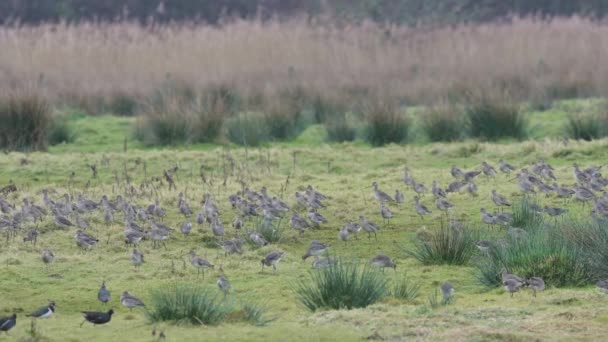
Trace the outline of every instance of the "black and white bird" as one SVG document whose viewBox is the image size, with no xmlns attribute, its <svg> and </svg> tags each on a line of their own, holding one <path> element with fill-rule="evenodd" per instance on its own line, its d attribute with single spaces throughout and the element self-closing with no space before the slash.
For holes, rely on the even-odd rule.
<svg viewBox="0 0 608 342">
<path fill-rule="evenodd" d="M 6 332 L 8 335 L 8 331 L 12 329 L 16 324 L 16 314 L 14 314 L 8 317 L 4 317 L 0 318 L 0 331 Z"/>
<path fill-rule="evenodd" d="M 55 307 L 56 303 L 53 301 L 49 301 L 49 304 L 45 306 L 39 308 L 26 316 L 28 317 L 41 318 L 47 318 L 51 316 L 55 311 Z"/>
</svg>

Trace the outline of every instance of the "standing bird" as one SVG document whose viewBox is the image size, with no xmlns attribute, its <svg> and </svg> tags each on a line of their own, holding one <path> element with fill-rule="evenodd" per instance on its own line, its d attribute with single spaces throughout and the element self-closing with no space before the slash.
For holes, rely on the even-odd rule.
<svg viewBox="0 0 608 342">
<path fill-rule="evenodd" d="M 381 204 L 380 213 L 384 220 L 388 222 L 389 226 L 390 224 L 390 220 L 393 216 L 393 215 L 389 208 L 384 205 L 384 203 Z"/>
<path fill-rule="evenodd" d="M 431 213 L 431 211 L 424 205 L 419 202 L 419 197 L 417 196 L 414 197 L 415 203 L 415 210 L 418 215 L 423 219 L 423 216 Z"/>
<path fill-rule="evenodd" d="M 124 291 L 121 296 L 120 299 L 121 304 L 131 310 L 136 307 L 143 307 L 146 305 L 141 300 L 134 296 L 128 293 L 128 291 Z"/>
<path fill-rule="evenodd" d="M 388 202 L 394 202 L 394 199 L 384 192 L 378 188 L 378 184 L 375 180 L 372 184 L 372 186 L 374 189 L 374 196 L 377 201 L 381 203 Z"/>
<path fill-rule="evenodd" d="M 453 207 L 453 205 L 449 202 L 446 200 L 442 198 L 437 198 L 435 202 L 436 206 L 439 210 L 444 211 L 446 214 L 447 215 L 449 209 Z"/>
<path fill-rule="evenodd" d="M 214 265 L 213 265 L 208 261 L 196 255 L 196 251 L 192 250 L 190 252 L 190 260 L 192 265 L 197 268 L 197 272 L 200 273 L 202 269 L 203 277 L 204 280 L 204 273 L 205 269 L 212 268 L 214 268 Z"/>
<path fill-rule="evenodd" d="M 223 292 L 224 296 L 224 298 L 226 297 L 228 293 L 231 288 L 231 285 L 229 281 L 224 275 L 220 275 L 217 280 L 217 282 L 216 282 L 219 289 Z"/>
<path fill-rule="evenodd" d="M 524 284 L 513 279 L 508 279 L 502 282 L 505 289 L 509 294 L 510 292 L 510 297 L 514 297 L 513 296 L 514 293 L 519 291 L 520 287 Z"/>
<path fill-rule="evenodd" d="M 190 234 L 192 230 L 193 227 L 191 222 L 187 221 L 186 221 L 181 225 L 180 229 L 183 235 L 186 236 Z"/>
<path fill-rule="evenodd" d="M 481 215 L 481 220 L 482 222 L 491 226 L 492 226 L 498 223 L 498 221 L 495 215 L 492 214 L 487 212 L 488 211 L 484 208 L 482 208 L 480 209 Z"/>
<path fill-rule="evenodd" d="M 536 297 L 537 290 L 538 291 L 544 291 L 545 287 L 545 283 L 543 279 L 540 277 L 532 277 L 526 281 L 527 286 L 533 289 L 533 296 Z"/>
<path fill-rule="evenodd" d="M 346 245 L 348 245 L 348 241 L 350 237 L 350 232 L 349 232 L 347 227 L 345 226 L 340 229 L 338 236 L 341 241 L 345 242 Z"/>
<path fill-rule="evenodd" d="M 370 221 L 369 221 L 363 216 L 359 216 L 360 224 L 361 227 L 367 232 L 368 232 L 368 239 L 371 239 L 371 233 L 373 233 L 376 240 L 377 240 L 376 232 L 380 230 L 380 228 L 379 227 Z"/>
<path fill-rule="evenodd" d="M 83 324 L 87 321 L 93 324 L 94 325 L 101 325 L 110 322 L 112 316 L 114 312 L 112 308 L 107 312 L 82 312 L 84 319 L 82 323 L 80 324 L 81 328 Z"/>
<path fill-rule="evenodd" d="M 309 220 L 318 227 L 321 224 L 329 222 L 322 216 L 322 215 L 315 211 L 317 210 L 310 208 L 307 215 Z"/>
<path fill-rule="evenodd" d="M 434 180 L 432 183 L 432 191 L 433 195 L 437 198 L 441 197 L 444 198 L 447 196 L 445 191 L 436 184 L 438 183 Z"/>
<path fill-rule="evenodd" d="M 107 290 L 105 283 L 105 281 L 102 281 L 102 284 L 98 292 L 98 300 L 104 304 L 108 303 L 111 297 L 109 290 Z"/>
<path fill-rule="evenodd" d="M 139 269 L 144 262 L 144 253 L 137 249 L 134 249 L 132 253 L 131 259 L 133 266 L 137 269 Z"/>
<path fill-rule="evenodd" d="M 397 189 L 395 192 L 395 198 L 394 196 L 395 201 L 397 204 L 401 204 L 404 203 L 404 196 L 402 192 L 401 192 Z"/>
<path fill-rule="evenodd" d="M 492 200 L 495 204 L 495 205 L 499 207 L 506 206 L 511 206 L 512 204 L 503 196 L 497 193 L 495 189 L 494 189 L 491 191 L 492 195 Z"/>
<path fill-rule="evenodd" d="M 12 314 L 12 315 L 8 317 L 4 317 L 0 318 L 0 331 L 5 331 L 8 335 L 8 331 L 13 328 L 16 324 L 16 314 Z"/>
<path fill-rule="evenodd" d="M 54 260 L 54 254 L 50 249 L 46 248 L 42 251 L 41 256 L 41 258 L 46 267 L 48 271 L 49 266 Z"/>
<path fill-rule="evenodd" d="M 304 218 L 300 217 L 298 213 L 294 210 L 293 214 L 290 220 L 290 224 L 293 229 L 297 231 L 301 234 L 305 231 L 304 230 L 310 227 L 310 224 Z"/>
<path fill-rule="evenodd" d="M 284 254 L 284 252 L 280 252 L 274 251 L 269 253 L 264 257 L 266 258 L 261 259 L 262 269 L 263 272 L 264 266 L 268 266 L 268 267 L 272 266 L 274 271 L 276 272 L 276 267 L 280 261 Z"/>
<path fill-rule="evenodd" d="M 55 311 L 55 305 L 56 305 L 54 301 L 49 301 L 49 304 L 45 306 L 41 307 L 35 311 L 25 316 L 28 316 L 26 317 L 43 318 L 47 318 L 51 316 Z"/>
<path fill-rule="evenodd" d="M 452 165 L 450 170 L 451 174 L 454 178 L 463 178 L 464 176 L 464 174 L 462 170 L 457 167 L 455 166 L 457 165 Z"/>
<path fill-rule="evenodd" d="M 482 164 L 482 170 L 484 174 L 488 177 L 494 177 L 496 174 L 497 173 L 495 169 L 485 161 L 483 161 Z"/>
<path fill-rule="evenodd" d="M 443 298 L 444 303 L 448 303 L 452 300 L 454 292 L 455 291 L 452 285 L 448 282 L 444 282 L 440 287 Z"/>
<path fill-rule="evenodd" d="M 499 170 L 504 173 L 508 175 L 509 174 L 515 170 L 515 168 L 501 159 L 499 162 Z"/>
</svg>

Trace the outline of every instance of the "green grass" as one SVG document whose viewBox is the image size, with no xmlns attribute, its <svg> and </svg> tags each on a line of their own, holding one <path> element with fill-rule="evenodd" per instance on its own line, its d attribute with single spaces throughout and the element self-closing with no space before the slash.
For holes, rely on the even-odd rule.
<svg viewBox="0 0 608 342">
<path fill-rule="evenodd" d="M 292 141 L 270 144 L 259 150 L 203 144 L 168 148 L 147 148 L 131 139 L 133 118 L 104 116 L 90 117 L 72 113 L 68 121 L 77 133 L 75 142 L 50 147 L 48 153 L 8 153 L 0 155 L 0 187 L 13 181 L 22 192 L 5 197 L 18 204 L 25 195 L 41 203 L 41 188 L 48 188 L 53 199 L 59 199 L 64 192 L 80 193 L 97 200 L 104 194 L 124 193 L 126 175 L 137 192 L 128 197 L 141 206 L 151 203 L 157 195 L 169 213 L 163 222 L 177 229 L 184 219 L 177 212 L 177 193 L 186 192 L 192 208 L 199 209 L 203 193 L 210 192 L 217 200 L 228 239 L 236 236 L 230 225 L 235 216 L 226 200 L 228 194 L 241 190 L 241 179 L 253 190 L 265 185 L 271 194 L 286 194 L 283 199 L 293 205 L 295 193 L 309 184 L 331 196 L 327 209 L 320 210 L 330 223 L 300 235 L 287 227 L 278 243 L 256 249 L 245 246 L 243 254 L 226 256 L 207 241 L 213 241 L 208 227 L 194 229 L 187 239 L 176 231 L 167 242 L 167 249 L 152 249 L 148 241 L 140 246 L 147 260 L 138 272 L 132 268 L 129 258 L 131 250 L 124 245 L 122 216 L 117 214 L 117 222 L 107 228 L 100 214 L 91 215 L 91 233 L 99 237 L 102 243 L 85 254 L 73 243 L 73 230 L 54 230 L 50 217 L 38 225 L 41 232 L 37 247 L 21 243 L 22 232 L 8 245 L 0 241 L 1 288 L 11 290 L 0 305 L 0 316 L 18 311 L 18 325 L 9 333 L 14 340 L 27 336 L 30 325 L 24 314 L 54 299 L 58 305 L 56 316 L 37 322 L 36 330 L 43 336 L 62 341 L 107 340 L 151 341 L 151 329 L 164 330 L 168 340 L 212 340 L 220 336 L 227 340 L 277 340 L 287 336 L 294 341 L 362 340 L 376 332 L 385 338 L 443 340 L 459 336 L 462 340 L 603 339 L 608 313 L 601 296 L 592 287 L 558 288 L 547 282 L 549 288 L 534 299 L 529 291 L 523 290 L 510 299 L 501 288 L 489 290 L 477 281 L 474 266 L 425 265 L 403 253 L 401 247 L 412 248 L 418 230 L 435 231 L 441 216 L 427 193 L 421 201 L 434 211 L 422 221 L 412 210 L 412 191 L 404 189 L 401 180 L 404 165 L 409 166 L 416 180 L 428 186 L 434 179 L 444 186 L 453 179 L 448 172 L 451 163 L 470 170 L 486 160 L 495 165 L 500 158 L 520 167 L 542 158 L 555 166 L 559 183 L 570 183 L 573 160 L 585 167 L 608 159 L 607 139 L 564 145 L 557 140 L 490 143 L 467 141 L 455 143 L 411 144 L 372 148 L 361 141 L 327 145 L 323 125 L 312 125 Z M 421 285 L 416 299 L 386 298 L 364 309 L 310 311 L 299 302 L 291 284 L 299 280 L 308 280 L 311 263 L 300 258 L 313 238 L 330 244 L 331 256 L 360 259 L 361 264 L 381 252 L 392 257 L 399 267 L 383 272 L 390 290 L 407 274 L 408 283 Z M 152 291 L 178 282 L 195 283 L 222 296 L 215 284 L 220 266 L 233 286 L 226 300 L 240 308 L 219 325 L 204 327 L 183 323 L 150 323 L 142 310 L 129 311 L 117 302 L 121 292 L 127 290 L 152 307 Z M 489 191 L 494 188 L 514 203 L 522 198 L 513 182 L 501 175 L 495 180 L 478 179 L 479 197 L 473 198 L 465 194 L 451 194 L 452 217 L 479 224 L 479 207 L 493 208 Z M 96 299 L 97 289 L 105 278 L 116 313 L 108 326 L 79 328 L 81 310 L 107 310 Z M 407 194 L 404 206 L 389 205 L 395 216 L 389 225 L 383 225 L 369 187 L 375 179 L 391 195 L 397 187 Z M 382 226 L 377 242 L 361 233 L 358 240 L 352 237 L 347 246 L 336 238 L 339 227 L 363 214 Z M 446 280 L 456 287 L 455 303 L 429 311 L 427 299 Z M 186 257 L 192 247 L 216 265 L 214 271 L 198 276 Z M 176 165 L 180 166 L 175 175 L 177 191 L 155 183 L 156 190 L 140 185 Z M 260 259 L 273 249 L 287 252 L 276 273 L 261 270 Z M 266 324 L 259 327 L 245 320 L 245 315 L 254 320 L 256 310 L 238 305 L 251 299 L 264 303 Z M 55 250 L 56 262 L 47 273 L 39 257 L 41 248 L 49 246 Z M 222 162 L 227 154 L 237 162 L 224 187 Z M 472 226 L 496 240 L 505 237 L 506 231 Z M 537 196 L 541 205 L 564 206 L 562 200 Z M 581 215 L 582 206 L 570 202 L 569 215 Z M 100 175 L 93 180 L 89 166 L 96 163 Z M 128 152 L 122 151 L 125 136 L 128 140 Z M 246 221 L 245 230 L 253 228 L 253 221 Z M 201 168 L 208 183 L 201 183 Z M 567 324 L 568 329 L 554 329 Z"/>
</svg>

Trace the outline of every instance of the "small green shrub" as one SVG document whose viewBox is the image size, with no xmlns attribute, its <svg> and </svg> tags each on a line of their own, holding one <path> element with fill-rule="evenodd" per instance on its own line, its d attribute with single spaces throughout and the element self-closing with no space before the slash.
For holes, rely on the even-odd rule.
<svg viewBox="0 0 608 342">
<path fill-rule="evenodd" d="M 285 228 L 283 227 L 282 220 L 274 221 L 267 220 L 263 219 L 255 225 L 255 231 L 261 235 L 268 243 L 277 243 L 281 241 Z"/>
<path fill-rule="evenodd" d="M 316 123 L 325 123 L 337 116 L 338 117 L 344 117 L 344 115 L 348 110 L 347 106 L 336 96 L 333 97 L 317 95 L 313 100 L 312 105 L 312 109 L 314 117 Z"/>
<path fill-rule="evenodd" d="M 599 280 L 608 279 L 608 221 L 605 219 L 598 219 L 593 221 L 567 221 L 562 224 L 563 226 L 564 235 L 578 247 L 582 252 L 594 278 L 593 281 Z"/>
<path fill-rule="evenodd" d="M 565 128 L 565 133 L 567 137 L 578 140 L 584 140 L 589 141 L 603 137 L 606 131 L 606 124 L 601 120 L 599 116 L 589 115 L 569 115 Z"/>
<path fill-rule="evenodd" d="M 414 283 L 409 281 L 405 278 L 395 282 L 393 287 L 391 295 L 396 298 L 408 299 L 411 300 L 417 298 L 420 289 L 420 285 L 418 283 Z"/>
<path fill-rule="evenodd" d="M 560 232 L 543 229 L 529 232 L 525 238 L 516 238 L 508 237 L 505 244 L 494 244 L 488 252 L 486 257 L 480 258 L 476 264 L 477 277 L 481 284 L 491 287 L 500 286 L 500 274 L 505 270 L 525 278 L 536 276 L 543 278 L 546 283 L 556 287 L 587 285 L 593 278 L 590 271 L 589 263 L 581 249 L 565 238 Z"/>
<path fill-rule="evenodd" d="M 422 122 L 422 128 L 428 137 L 430 141 L 434 142 L 445 141 L 455 141 L 463 138 L 466 130 L 462 116 L 462 114 L 457 107 L 450 105 L 447 106 L 431 108 L 423 113 Z"/>
<path fill-rule="evenodd" d="M 35 94 L 15 94 L 0 99 L 0 147 L 9 150 L 45 150 L 48 142 L 47 135 L 52 124 L 52 112 L 51 107 L 47 100 Z"/>
<path fill-rule="evenodd" d="M 352 263 L 348 263 L 342 260 L 337 260 L 339 261 L 324 268 L 311 271 L 310 276 L 310 280 L 300 280 L 295 286 L 295 291 L 300 302 L 311 311 L 325 308 L 338 310 L 343 309 L 364 308 L 378 301 L 387 295 L 387 281 L 379 271 L 368 266 L 361 268 L 358 264 Z"/>
<path fill-rule="evenodd" d="M 527 136 L 527 122 L 517 103 L 513 100 L 506 96 L 486 95 L 482 95 L 477 97 L 470 97 L 465 107 L 465 111 L 469 127 L 469 134 L 473 137 L 491 141 L 509 137 L 521 140 Z"/>
<path fill-rule="evenodd" d="M 273 320 L 266 317 L 268 310 L 266 306 L 251 302 L 242 302 L 240 305 L 245 314 L 245 320 L 256 326 L 265 326 Z"/>
<path fill-rule="evenodd" d="M 524 198 L 514 203 L 512 207 L 513 209 L 513 220 L 511 224 L 514 227 L 520 228 L 528 231 L 543 228 L 544 224 L 544 214 L 538 211 L 539 203 L 534 199 L 526 195 Z"/>
<path fill-rule="evenodd" d="M 331 142 L 342 142 L 351 141 L 355 140 L 356 136 L 356 129 L 351 125 L 347 119 L 345 114 L 343 113 L 341 114 L 335 114 L 331 117 L 327 119 L 324 124 L 326 129 L 327 135 L 327 140 Z"/>
<path fill-rule="evenodd" d="M 141 113 L 137 126 L 136 137 L 149 145 L 169 145 L 187 143 L 201 143 L 214 141 L 220 134 L 224 119 L 232 115 L 232 110 L 229 104 L 213 90 L 197 93 L 190 88 L 163 88 L 157 92 L 144 103 L 140 105 Z"/>
<path fill-rule="evenodd" d="M 393 101 L 384 99 L 374 99 L 364 107 L 364 118 L 366 122 L 366 127 L 365 138 L 367 142 L 374 146 L 382 146 L 391 143 L 400 143 L 406 140 L 409 132 L 410 120 L 406 117 L 404 113 L 401 113 L 397 106 Z"/>
<path fill-rule="evenodd" d="M 69 124 L 68 119 L 64 116 L 55 116 L 48 130 L 47 137 L 49 145 L 55 145 L 65 143 L 72 143 L 75 139 L 75 135 Z"/>
<path fill-rule="evenodd" d="M 233 143 L 245 146 L 258 146 L 269 140 L 269 129 L 264 114 L 253 112 L 244 112 L 225 120 L 224 125 L 227 138 Z"/>
<path fill-rule="evenodd" d="M 209 290 L 200 286 L 185 284 L 176 284 L 162 287 L 152 292 L 147 311 L 148 319 L 152 322 L 163 322 L 167 321 L 178 322 L 185 322 L 196 325 L 214 325 L 220 323 L 230 311 L 222 304 L 222 300 L 216 296 L 217 292 Z"/>
<path fill-rule="evenodd" d="M 430 233 L 429 238 L 424 240 L 416 239 L 414 249 L 405 250 L 407 254 L 415 258 L 425 265 L 439 264 L 458 265 L 466 265 L 475 253 L 476 249 L 474 243 L 477 239 L 475 234 L 471 233 L 468 229 L 456 230 L 442 225 L 440 228 Z"/>
</svg>

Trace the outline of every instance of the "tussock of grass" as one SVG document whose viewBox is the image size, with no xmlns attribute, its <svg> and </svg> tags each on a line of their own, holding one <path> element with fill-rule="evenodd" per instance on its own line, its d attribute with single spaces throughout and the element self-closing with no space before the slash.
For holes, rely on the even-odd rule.
<svg viewBox="0 0 608 342">
<path fill-rule="evenodd" d="M 457 230 L 442 225 L 440 228 L 430 233 L 430 237 L 424 240 L 416 239 L 414 248 L 406 250 L 406 253 L 426 265 L 438 264 L 459 265 L 466 265 L 475 253 L 476 249 L 474 242 L 476 239 L 475 235 L 467 229 Z"/>
<path fill-rule="evenodd" d="M 568 116 L 568 120 L 565 127 L 565 132 L 566 136 L 573 139 L 591 141 L 605 136 L 607 127 L 605 122 L 601 118 L 600 116 L 592 115 L 582 115 L 572 115 Z"/>
<path fill-rule="evenodd" d="M 269 128 L 264 114 L 255 112 L 244 112 L 225 120 L 224 125 L 226 136 L 230 141 L 236 144 L 246 146 L 258 146 L 269 140 Z"/>
<path fill-rule="evenodd" d="M 410 121 L 400 109 L 396 103 L 392 100 L 387 98 L 372 98 L 367 104 L 364 109 L 364 118 L 366 123 L 365 136 L 365 140 L 373 146 L 382 146 L 391 143 L 399 143 L 403 142 L 407 139 L 410 125 Z"/>
<path fill-rule="evenodd" d="M 506 138 L 524 139 L 527 135 L 527 122 L 517 102 L 507 96 L 500 93 L 492 94 L 484 94 L 469 96 L 465 109 L 469 125 L 469 134 L 473 137 L 491 141 Z"/>
<path fill-rule="evenodd" d="M 403 279 L 396 281 L 393 287 L 391 294 L 393 297 L 411 300 L 417 298 L 419 293 L 420 287 L 419 283 L 412 282 L 404 278 Z"/>
<path fill-rule="evenodd" d="M 544 216 L 542 212 L 539 212 L 540 207 L 539 202 L 529 196 L 525 196 L 524 198 L 514 203 L 512 207 L 513 209 L 513 220 L 511 226 L 523 229 L 527 231 L 540 229 L 544 227 Z"/>
<path fill-rule="evenodd" d="M 218 324 L 225 318 L 228 313 L 228 309 L 224 306 L 220 298 L 214 293 L 207 289 L 197 285 L 183 284 L 176 284 L 163 287 L 152 291 L 147 313 L 148 317 L 151 322 L 163 322 L 167 321 L 178 322 L 185 322 L 196 325 L 214 325 Z"/>
<path fill-rule="evenodd" d="M 6 97 L 0 98 L 0 147 L 9 150 L 45 150 L 47 146 L 47 135 L 53 122 L 51 107 L 47 100 L 37 95 L 31 94 L 13 94 Z"/>
<path fill-rule="evenodd" d="M 542 229 L 530 232 L 523 238 L 508 237 L 504 244 L 496 244 L 490 248 L 486 257 L 479 259 L 476 264 L 478 279 L 481 284 L 491 287 L 500 285 L 500 274 L 505 270 L 526 278 L 535 276 L 542 277 L 546 283 L 556 287 L 573 286 L 581 286 L 589 283 L 593 279 L 588 261 L 582 250 L 570 241 L 563 237 L 561 232 Z"/>
<path fill-rule="evenodd" d="M 422 114 L 422 128 L 428 137 L 430 141 L 434 142 L 443 141 L 455 141 L 463 138 L 466 133 L 465 123 L 460 109 L 453 105 L 446 105 L 448 106 L 436 107 L 431 107 Z"/>
<path fill-rule="evenodd" d="M 387 295 L 387 281 L 380 272 L 367 266 L 362 267 L 355 263 L 351 263 L 343 260 L 337 260 L 339 261 L 324 268 L 312 271 L 309 280 L 300 280 L 295 286 L 295 291 L 300 302 L 311 311 L 315 311 L 324 308 L 337 310 L 342 309 L 364 308 L 378 301 Z"/>
<path fill-rule="evenodd" d="M 327 135 L 327 140 L 333 142 L 342 142 L 351 141 L 355 140 L 356 136 L 356 130 L 352 123 L 347 120 L 346 114 L 342 113 L 338 114 L 335 114 L 326 120 L 324 125 L 326 129 Z"/>
</svg>

